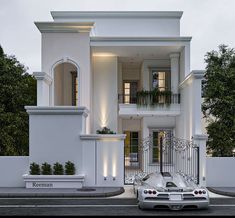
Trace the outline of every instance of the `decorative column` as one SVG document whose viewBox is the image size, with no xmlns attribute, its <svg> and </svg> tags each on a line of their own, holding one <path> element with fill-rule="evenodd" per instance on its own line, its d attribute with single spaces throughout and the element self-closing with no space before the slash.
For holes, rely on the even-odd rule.
<svg viewBox="0 0 235 218">
<path fill-rule="evenodd" d="M 198 145 L 199 147 L 199 184 L 203 186 L 206 186 L 206 143 L 208 136 L 203 134 L 202 133 L 202 111 L 201 109 L 202 105 L 201 88 L 202 90 L 201 82 L 204 76 L 204 71 L 197 70 L 199 71 L 192 71 L 191 73 L 192 83 L 192 97 L 191 95 L 192 103 L 192 136 L 194 143 Z"/>
<path fill-rule="evenodd" d="M 179 53 L 172 53 L 171 55 L 170 53 L 171 69 L 171 90 L 173 94 L 178 94 L 179 78 L 179 57 L 180 57 Z"/>
<path fill-rule="evenodd" d="M 198 158 L 199 158 L 198 162 L 199 166 L 199 185 L 206 187 L 206 147 L 207 135 L 201 134 L 196 134 L 192 137 L 194 144 L 195 144 L 199 146 L 199 154 Z"/>
<path fill-rule="evenodd" d="M 49 88 L 52 81 L 52 79 L 47 73 L 43 72 L 34 72 L 33 74 L 37 81 L 37 106 L 48 106 L 50 105 L 50 101 L 49 94 L 50 96 Z"/>
<path fill-rule="evenodd" d="M 202 87 L 201 83 L 204 76 L 204 71 L 193 71 L 191 72 L 192 80 L 192 97 L 191 95 L 192 101 L 192 135 L 197 134 L 202 134 L 202 108 L 201 110 L 202 104 L 202 98 L 201 93 Z"/>
</svg>

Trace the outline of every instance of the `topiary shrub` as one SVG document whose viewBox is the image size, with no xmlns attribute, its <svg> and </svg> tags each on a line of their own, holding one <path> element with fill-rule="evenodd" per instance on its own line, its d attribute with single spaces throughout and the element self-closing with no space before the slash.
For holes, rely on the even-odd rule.
<svg viewBox="0 0 235 218">
<path fill-rule="evenodd" d="M 74 163 L 73 163 L 69 161 L 65 163 L 65 174 L 68 175 L 74 175 L 75 173 L 75 167 Z"/>
<path fill-rule="evenodd" d="M 63 165 L 57 162 L 56 162 L 53 167 L 53 174 L 56 175 L 63 175 L 64 174 L 64 170 Z"/>
<path fill-rule="evenodd" d="M 40 168 L 39 164 L 37 164 L 34 162 L 30 164 L 30 175 L 40 175 Z"/>
<path fill-rule="evenodd" d="M 52 170 L 51 165 L 46 162 L 44 162 L 41 167 L 41 174 L 44 175 L 52 175 Z"/>
</svg>

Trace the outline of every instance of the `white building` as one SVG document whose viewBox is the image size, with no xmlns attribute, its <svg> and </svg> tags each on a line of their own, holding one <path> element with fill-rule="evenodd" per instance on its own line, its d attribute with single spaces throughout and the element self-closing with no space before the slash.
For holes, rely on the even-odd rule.
<svg viewBox="0 0 235 218">
<path fill-rule="evenodd" d="M 41 71 L 33 73 L 37 80 L 37 106 L 31 107 L 25 107 L 30 117 L 30 150 L 29 163 L 36 162 L 41 163 L 46 161 L 52 163 L 58 161 L 63 162 L 70 160 L 74 162 L 77 168 L 77 174 L 84 176 L 84 186 L 122 186 L 127 170 L 146 168 L 144 153 L 139 147 L 143 145 L 143 139 L 149 139 L 148 158 L 147 164 L 154 169 L 158 169 L 160 158 L 159 147 L 160 137 L 169 133 L 178 139 L 191 140 L 199 146 L 199 157 L 196 165 L 200 184 L 205 184 L 206 150 L 205 146 L 206 136 L 202 134 L 201 113 L 201 81 L 203 77 L 203 71 L 190 71 L 190 47 L 191 37 L 180 36 L 180 20 L 183 12 L 161 12 L 157 11 L 147 12 L 70 12 L 57 11 L 51 12 L 54 22 L 34 22 L 41 33 L 42 46 Z M 105 126 L 118 134 L 97 135 L 96 130 L 101 130 Z M 187 167 L 187 161 L 183 164 L 181 163 L 179 171 L 184 171 L 183 167 Z M 187 160 L 188 160 L 194 155 L 190 153 Z M 174 164 L 170 161 L 163 163 Z"/>
</svg>

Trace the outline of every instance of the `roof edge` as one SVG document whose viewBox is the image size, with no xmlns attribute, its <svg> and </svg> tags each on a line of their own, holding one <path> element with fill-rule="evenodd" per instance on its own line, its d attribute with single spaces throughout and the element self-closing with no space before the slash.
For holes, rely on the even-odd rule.
<svg viewBox="0 0 235 218">
<path fill-rule="evenodd" d="M 183 16 L 183 11 L 51 11 L 51 15 L 55 21 L 55 19 L 65 19 L 84 18 L 172 18 L 179 19 Z"/>
</svg>

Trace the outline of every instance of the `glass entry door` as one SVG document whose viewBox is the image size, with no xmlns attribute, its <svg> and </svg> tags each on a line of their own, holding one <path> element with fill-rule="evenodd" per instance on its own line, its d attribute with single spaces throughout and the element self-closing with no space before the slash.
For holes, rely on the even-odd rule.
<svg viewBox="0 0 235 218">
<path fill-rule="evenodd" d="M 124 134 L 126 134 L 126 138 L 124 142 L 125 150 L 125 167 L 139 167 L 139 134 L 138 132 L 124 131 Z"/>
</svg>

